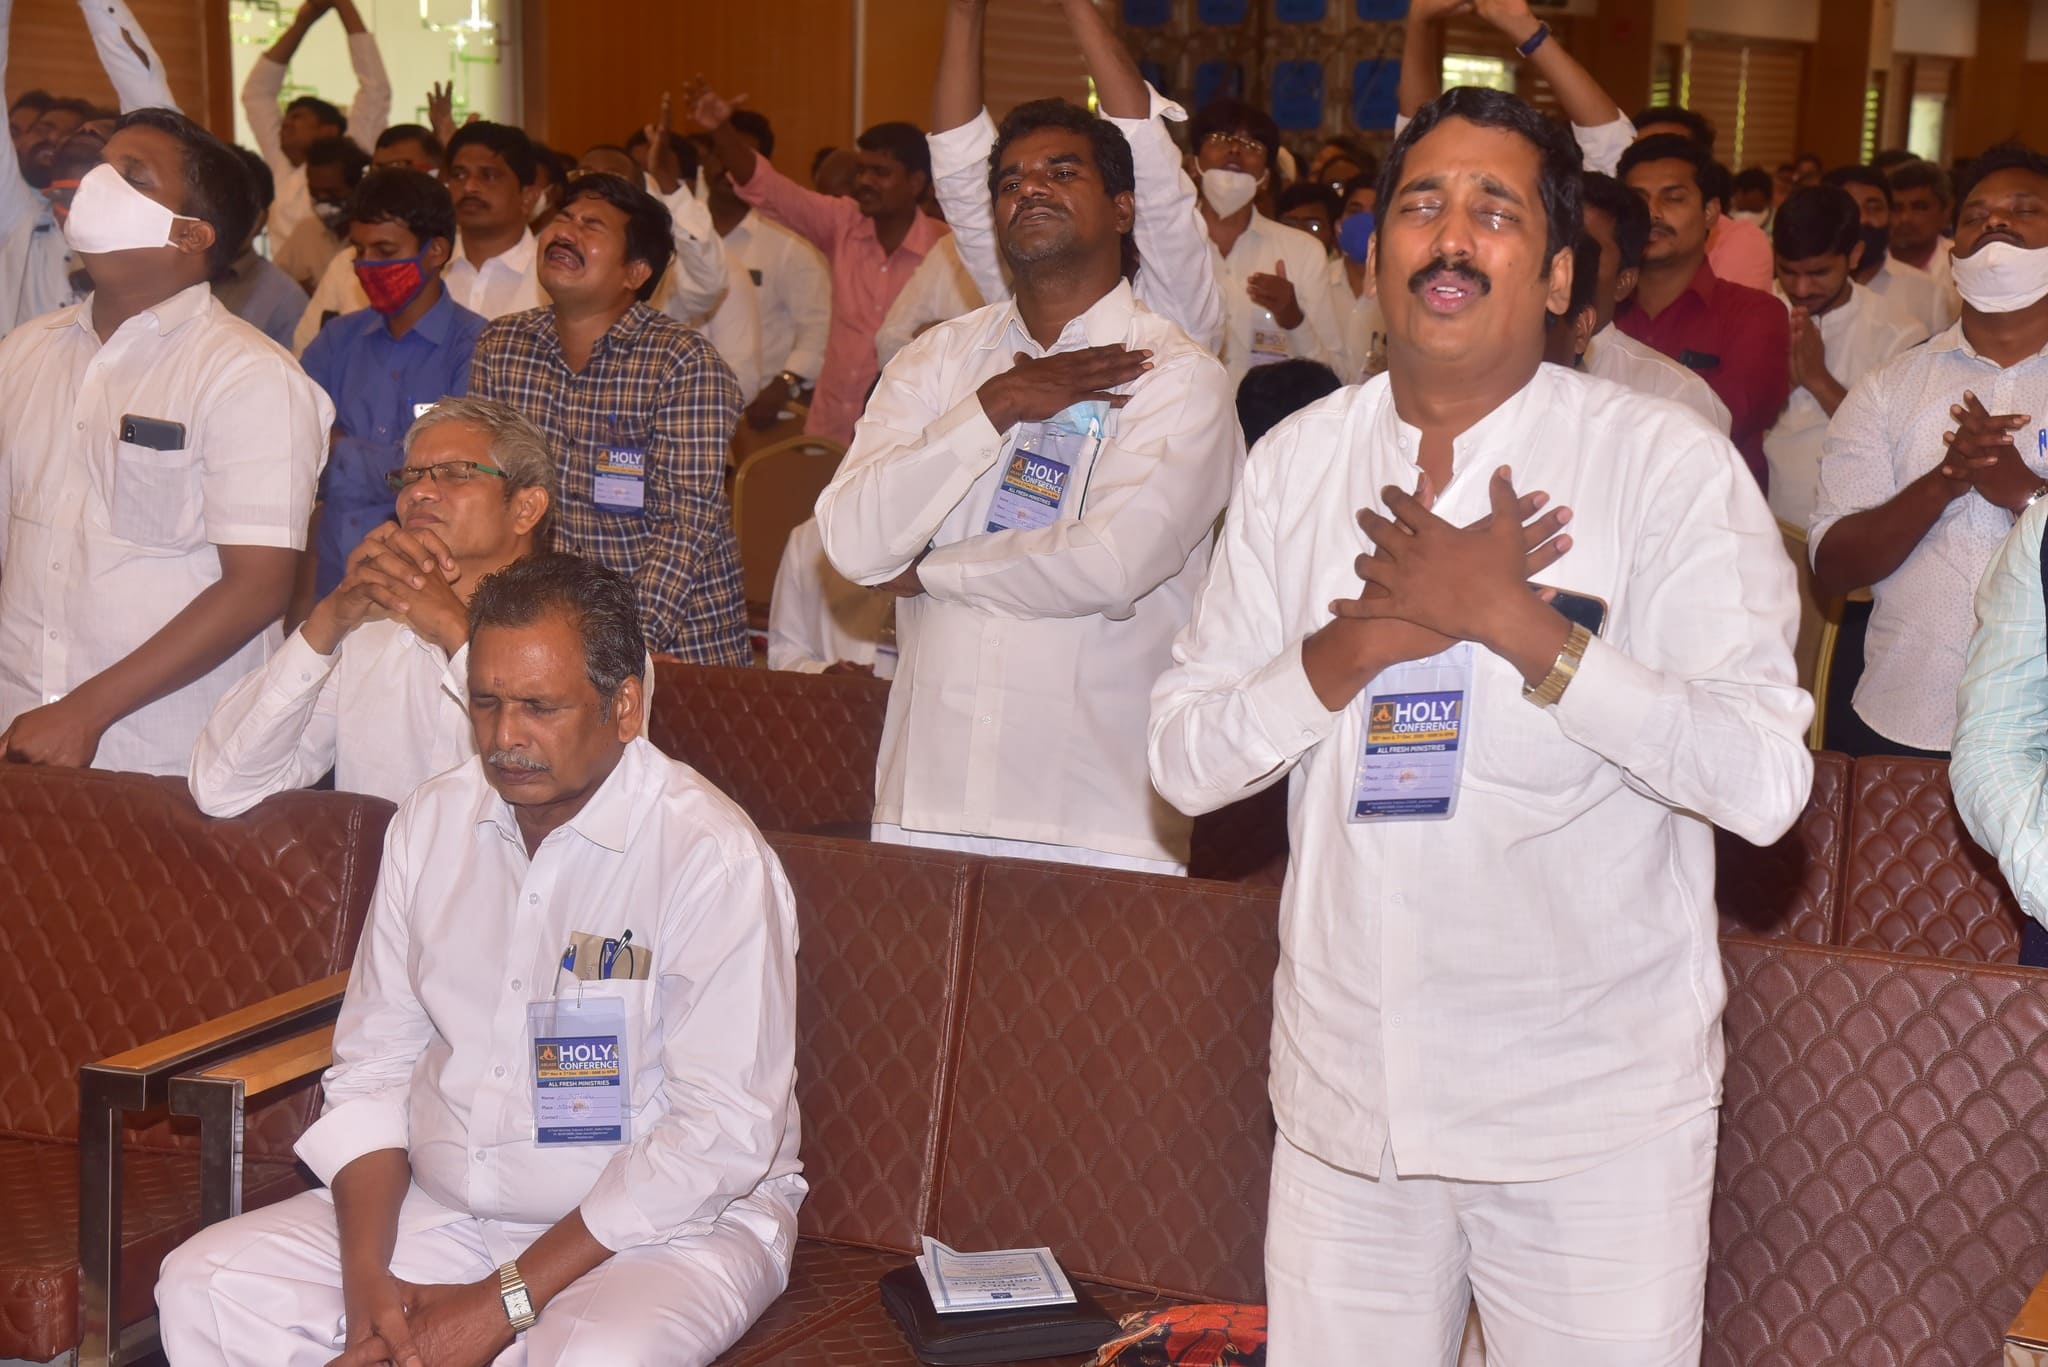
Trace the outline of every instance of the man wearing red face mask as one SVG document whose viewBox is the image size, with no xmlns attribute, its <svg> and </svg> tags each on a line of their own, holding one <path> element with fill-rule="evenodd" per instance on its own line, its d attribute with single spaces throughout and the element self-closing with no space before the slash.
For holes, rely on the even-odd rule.
<svg viewBox="0 0 2048 1367">
<path fill-rule="evenodd" d="M 354 270 L 371 307 L 341 316 L 320 331 L 303 355 L 304 370 L 332 397 L 337 415 L 330 459 L 322 475 L 313 544 L 316 554 L 314 596 L 325 597 L 342 581 L 348 555 L 369 531 L 392 518 L 394 497 L 384 478 L 403 462 L 402 442 L 413 421 L 442 398 L 466 395 L 473 350 L 487 320 L 456 303 L 444 290 L 440 276 L 450 257 L 455 230 L 453 203 L 447 190 L 431 176 L 409 168 L 385 167 L 368 172 L 350 200 L 347 231 L 356 255 Z"/>
</svg>

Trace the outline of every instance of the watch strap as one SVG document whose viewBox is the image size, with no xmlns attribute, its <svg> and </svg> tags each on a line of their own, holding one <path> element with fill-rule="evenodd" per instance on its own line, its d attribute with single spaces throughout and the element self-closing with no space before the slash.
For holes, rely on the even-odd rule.
<svg viewBox="0 0 2048 1367">
<path fill-rule="evenodd" d="M 1552 28 L 1545 22 L 1539 22 L 1538 29 L 1517 46 L 1517 53 L 1524 59 L 1530 58 L 1552 36 Z"/>
<path fill-rule="evenodd" d="M 1556 706 L 1574 678 L 1593 636 L 1583 625 L 1574 623 L 1548 675 L 1537 685 L 1523 688 L 1524 698 L 1544 708 Z"/>
</svg>

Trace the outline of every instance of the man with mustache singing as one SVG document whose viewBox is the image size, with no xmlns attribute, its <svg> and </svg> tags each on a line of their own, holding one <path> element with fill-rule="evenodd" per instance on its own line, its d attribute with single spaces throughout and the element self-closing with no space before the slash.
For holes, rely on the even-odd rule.
<svg viewBox="0 0 2048 1367">
<path fill-rule="evenodd" d="M 1389 1364 L 1449 1364 L 1475 1298 L 1490 1352 L 1521 1367 L 1693 1367 L 1699 1359 L 1722 1056 L 1712 821 L 1761 844 L 1789 828 L 1810 789 L 1809 700 L 1794 682 L 1795 584 L 1769 511 L 1728 441 L 1679 404 L 1543 361 L 1546 313 L 1567 310 L 1581 221 L 1581 159 L 1569 132 L 1511 95 L 1461 86 L 1421 109 L 1388 156 L 1370 264 L 1386 316 L 1390 370 L 1284 420 L 1248 460 L 1194 615 L 1153 695 L 1149 757 L 1158 788 L 1187 812 L 1209 811 L 1278 782 L 1291 783 L 1291 857 L 1283 895 L 1270 1088 L 1278 1128 L 1265 1250 L 1273 1367 L 1352 1362 L 1363 1344 Z"/>
<path fill-rule="evenodd" d="M 1158 797 L 1147 778 L 1142 744 L 1147 684 L 1163 669 L 1207 559 L 1209 534 L 1243 450 L 1223 366 L 1184 332 L 1137 301 L 1121 270 L 1135 209 L 1132 148 L 1113 123 L 1060 99 L 1020 105 L 996 132 L 989 184 L 997 241 L 1015 280 L 1014 298 L 935 326 L 904 348 L 885 370 L 842 466 L 816 507 L 827 557 L 844 576 L 897 593 L 899 658 L 878 766 L 876 839 L 1171 873 L 1186 868 L 1190 823 Z"/>
</svg>

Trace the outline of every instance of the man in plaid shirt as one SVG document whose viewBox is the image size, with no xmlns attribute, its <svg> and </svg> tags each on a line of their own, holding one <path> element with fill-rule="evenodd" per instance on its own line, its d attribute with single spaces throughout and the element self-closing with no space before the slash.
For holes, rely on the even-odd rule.
<svg viewBox="0 0 2048 1367">
<path fill-rule="evenodd" d="M 649 650 L 703 664 L 750 665 L 740 571 L 723 477 L 729 442 L 743 399 L 730 368 L 701 336 L 647 305 L 674 253 L 669 211 L 645 191 L 613 175 L 595 174 L 577 179 L 538 242 L 538 275 L 553 304 L 492 322 L 476 344 L 470 394 L 506 402 L 539 427 L 557 453 L 560 491 L 554 546 L 600 562 L 632 580 Z"/>
</svg>

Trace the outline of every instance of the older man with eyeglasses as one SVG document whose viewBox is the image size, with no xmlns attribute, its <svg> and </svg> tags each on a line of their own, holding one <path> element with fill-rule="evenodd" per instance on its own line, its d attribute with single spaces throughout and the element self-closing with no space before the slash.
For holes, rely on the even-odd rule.
<svg viewBox="0 0 2048 1367">
<path fill-rule="evenodd" d="M 506 404 L 471 397 L 444 400 L 415 421 L 405 436 L 403 464 L 386 477 L 396 495 L 395 519 L 372 530 L 349 556 L 344 577 L 265 666 L 244 677 L 219 703 L 195 745 L 188 779 L 196 802 L 211 816 L 236 816 L 275 792 L 307 786 L 333 768 L 337 788 L 400 800 L 426 779 L 473 755 L 465 683 L 469 602 L 482 578 L 544 547 L 556 500 L 555 458 L 542 434 Z"/>
</svg>

